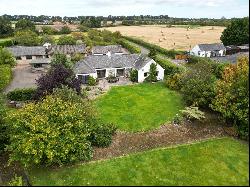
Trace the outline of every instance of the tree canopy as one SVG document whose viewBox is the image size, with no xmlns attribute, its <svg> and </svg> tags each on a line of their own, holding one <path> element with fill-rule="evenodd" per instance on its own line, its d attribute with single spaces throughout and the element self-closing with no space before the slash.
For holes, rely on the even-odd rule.
<svg viewBox="0 0 250 187">
<path fill-rule="evenodd" d="M 23 31 L 19 31 L 15 32 L 14 39 L 19 45 L 30 46 L 35 46 L 40 44 L 40 40 L 37 34 L 34 32 L 30 30 L 21 30 Z"/>
<path fill-rule="evenodd" d="M 238 59 L 237 64 L 232 64 L 225 68 L 222 77 L 222 79 L 217 82 L 216 87 L 216 95 L 214 101 L 213 99 L 212 107 L 214 110 L 220 112 L 226 119 L 231 120 L 238 130 L 240 136 L 244 138 L 248 138 L 249 136 L 248 132 L 249 126 L 248 122 L 249 106 L 249 59 L 246 57 L 242 57 Z"/>
<path fill-rule="evenodd" d="M 16 29 L 19 30 L 28 30 L 26 29 L 30 30 L 35 31 L 35 24 L 29 20 L 25 19 L 21 19 L 20 21 L 19 19 L 15 26 Z"/>
<path fill-rule="evenodd" d="M 10 20 L 4 18 L 0 16 L 0 37 L 5 37 L 9 36 L 13 34 L 13 29 L 12 29 Z"/>
<path fill-rule="evenodd" d="M 247 17 L 245 18 L 244 18 L 232 20 L 231 24 L 224 30 L 221 36 L 221 41 L 222 41 L 224 45 L 238 45 L 245 44 L 249 43 L 249 18 Z"/>
</svg>

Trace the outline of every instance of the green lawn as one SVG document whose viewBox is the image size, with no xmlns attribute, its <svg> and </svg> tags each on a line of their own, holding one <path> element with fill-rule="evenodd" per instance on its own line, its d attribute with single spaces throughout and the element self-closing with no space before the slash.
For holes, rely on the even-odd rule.
<svg viewBox="0 0 250 187">
<path fill-rule="evenodd" d="M 103 121 L 108 122 L 112 122 L 117 125 L 119 129 L 132 132 L 150 130 L 158 127 L 165 122 L 171 121 L 173 118 L 184 106 L 181 95 L 176 92 L 169 89 L 162 83 L 157 83 L 153 84 L 149 83 L 140 84 L 128 86 L 124 86 L 112 87 L 110 91 L 106 94 L 98 98 L 95 103 Z"/>
<path fill-rule="evenodd" d="M 67 168 L 61 168 L 57 170 L 41 169 L 33 169 L 30 173 L 33 185 L 90 185 L 175 185 L 249 185 L 249 150 L 247 144 L 230 138 L 224 138 L 222 139 L 215 139 L 190 145 L 186 145 L 165 149 L 157 149 L 150 151 L 134 154 L 128 156 L 102 161 L 98 161 Z"/>
</svg>

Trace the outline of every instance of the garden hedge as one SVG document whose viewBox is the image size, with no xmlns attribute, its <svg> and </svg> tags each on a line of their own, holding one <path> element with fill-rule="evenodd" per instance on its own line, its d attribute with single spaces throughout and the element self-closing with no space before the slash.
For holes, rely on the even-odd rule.
<svg viewBox="0 0 250 187">
<path fill-rule="evenodd" d="M 2 47 L 6 47 L 13 46 L 14 45 L 12 40 L 2 40 L 4 41 L 0 41 L 0 46 Z"/>
<path fill-rule="evenodd" d="M 177 65 L 165 59 L 159 58 L 161 57 L 156 57 L 154 60 L 161 66 L 165 69 L 164 74 L 167 76 L 171 76 L 175 74 L 175 73 L 179 73 L 184 71 L 184 67 L 180 66 Z"/>
<path fill-rule="evenodd" d="M 134 45 L 133 45 L 128 41 L 124 39 L 120 39 L 119 41 L 118 39 L 118 43 L 122 45 L 124 48 L 129 49 L 127 50 L 131 53 L 141 53 L 141 49 L 138 47 Z"/>
<path fill-rule="evenodd" d="M 0 91 L 2 91 L 10 82 L 12 77 L 12 73 L 11 66 L 7 64 L 5 65 L 0 65 Z"/>
<path fill-rule="evenodd" d="M 22 89 L 16 89 L 8 93 L 7 96 L 8 99 L 14 101 L 23 101 L 32 100 L 34 95 L 36 91 L 36 89 L 34 88 L 26 88 Z"/>
<path fill-rule="evenodd" d="M 179 54 L 183 54 L 184 52 L 182 51 L 168 50 L 161 47 L 157 45 L 148 43 L 140 39 L 130 37 L 126 36 L 124 36 L 122 37 L 129 41 L 133 42 L 142 46 L 150 50 L 156 49 L 155 50 L 158 52 L 170 58 L 174 59 L 175 57 L 175 55 Z"/>
</svg>

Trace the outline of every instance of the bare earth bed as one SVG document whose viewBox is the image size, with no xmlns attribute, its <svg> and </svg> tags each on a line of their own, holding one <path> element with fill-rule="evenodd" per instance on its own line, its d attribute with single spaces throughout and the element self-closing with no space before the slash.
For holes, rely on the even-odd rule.
<svg viewBox="0 0 250 187">
<path fill-rule="evenodd" d="M 201 122 L 196 121 L 191 123 L 186 121 L 184 125 L 177 125 L 167 124 L 163 125 L 159 128 L 154 130 L 145 132 L 131 133 L 122 131 L 118 131 L 114 137 L 112 143 L 109 147 L 105 148 L 95 148 L 94 153 L 94 160 L 107 159 L 114 157 L 126 155 L 132 153 L 139 152 L 156 148 L 163 147 L 167 147 L 176 145 L 183 144 L 191 143 L 203 140 L 218 137 L 216 138 L 230 135 L 231 137 L 232 133 L 228 133 L 228 127 L 221 121 L 218 118 L 215 114 L 210 113 L 206 112 L 206 119 Z"/>
<path fill-rule="evenodd" d="M 221 43 L 220 38 L 221 34 L 225 28 L 225 27 L 214 26 L 212 30 L 212 26 L 206 26 L 196 27 L 190 28 L 187 32 L 186 26 L 177 26 L 169 28 L 163 25 L 147 25 L 143 26 L 122 26 L 102 28 L 102 29 L 106 29 L 112 31 L 112 32 L 116 31 L 120 31 L 122 35 L 136 37 L 144 40 L 144 41 L 159 45 L 160 46 L 167 49 L 185 50 L 189 50 L 190 44 L 192 49 L 196 44 L 203 43 Z M 160 38 L 163 42 L 158 42 Z M 163 31 L 163 37 L 161 31 Z"/>
</svg>

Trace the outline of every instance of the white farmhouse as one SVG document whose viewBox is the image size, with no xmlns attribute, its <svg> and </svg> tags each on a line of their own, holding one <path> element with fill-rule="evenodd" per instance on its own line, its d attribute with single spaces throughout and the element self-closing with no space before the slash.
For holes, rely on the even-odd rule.
<svg viewBox="0 0 250 187">
<path fill-rule="evenodd" d="M 88 56 L 83 60 L 76 63 L 74 67 L 74 71 L 77 78 L 81 80 L 83 84 L 87 84 L 89 76 L 100 79 L 108 77 L 110 75 L 117 77 L 128 77 L 131 70 L 134 69 L 138 70 L 138 82 L 142 82 L 149 76 L 150 66 L 152 63 L 157 64 L 157 80 L 163 80 L 164 76 L 164 69 L 152 59 L 145 56 L 140 55 L 136 54 L 130 54 L 126 55 L 109 55 L 111 56 L 105 55 L 94 55 Z"/>
<path fill-rule="evenodd" d="M 226 49 L 224 45 L 220 43 L 216 43 L 214 44 L 199 44 L 194 47 L 190 52 L 191 55 L 193 55 L 201 57 L 214 57 L 225 56 L 226 54 Z"/>
</svg>

